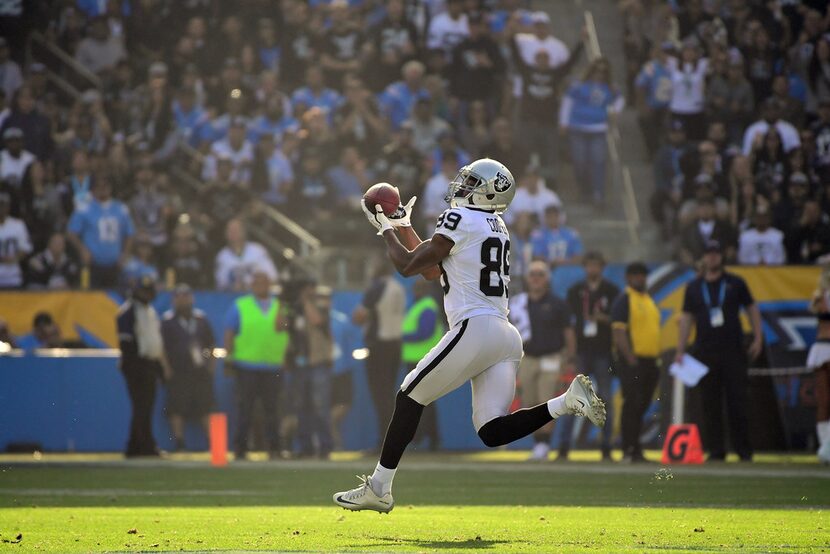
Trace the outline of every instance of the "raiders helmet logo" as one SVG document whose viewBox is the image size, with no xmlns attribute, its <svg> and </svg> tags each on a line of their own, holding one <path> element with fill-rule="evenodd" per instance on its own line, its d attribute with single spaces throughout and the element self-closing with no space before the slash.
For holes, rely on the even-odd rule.
<svg viewBox="0 0 830 554">
<path fill-rule="evenodd" d="M 509 178 L 501 173 L 502 172 L 497 172 L 494 181 L 494 190 L 500 193 L 505 191 L 511 186 L 511 182 Z"/>
</svg>

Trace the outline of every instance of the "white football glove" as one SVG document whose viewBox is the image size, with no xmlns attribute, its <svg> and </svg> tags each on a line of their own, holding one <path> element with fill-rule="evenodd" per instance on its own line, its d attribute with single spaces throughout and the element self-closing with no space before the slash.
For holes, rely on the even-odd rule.
<svg viewBox="0 0 830 554">
<path fill-rule="evenodd" d="M 410 221 L 414 205 L 417 199 L 417 196 L 413 196 L 407 203 L 406 205 L 400 205 L 397 209 L 388 219 L 393 227 L 410 227 L 411 223 Z"/>
<path fill-rule="evenodd" d="M 375 211 L 373 212 L 366 206 L 365 202 L 361 200 L 361 206 L 370 224 L 378 230 L 377 235 L 382 235 L 387 230 L 393 229 L 393 226 L 390 221 L 384 213 L 379 203 L 375 205 Z"/>
</svg>

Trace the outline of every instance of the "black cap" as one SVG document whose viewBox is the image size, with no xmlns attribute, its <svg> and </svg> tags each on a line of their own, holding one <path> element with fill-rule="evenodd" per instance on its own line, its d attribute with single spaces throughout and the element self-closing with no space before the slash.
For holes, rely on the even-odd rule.
<svg viewBox="0 0 830 554">
<path fill-rule="evenodd" d="M 704 253 L 708 254 L 709 253 L 715 253 L 722 254 L 722 247 L 720 242 L 716 240 L 708 240 L 705 244 L 704 249 Z"/>
<path fill-rule="evenodd" d="M 648 269 L 646 265 L 642 262 L 633 262 L 628 264 L 625 271 L 625 276 L 638 275 L 648 275 Z"/>
<path fill-rule="evenodd" d="M 43 311 L 36 313 L 33 319 L 33 327 L 37 327 L 43 325 L 51 325 L 54 321 L 52 316 L 50 313 Z"/>
</svg>

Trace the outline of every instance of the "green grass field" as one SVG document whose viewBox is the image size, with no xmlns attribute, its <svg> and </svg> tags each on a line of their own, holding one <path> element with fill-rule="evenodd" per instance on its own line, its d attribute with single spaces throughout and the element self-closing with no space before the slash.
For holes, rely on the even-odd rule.
<svg viewBox="0 0 830 554">
<path fill-rule="evenodd" d="M 465 552 L 649 552 L 830 552 L 830 470 L 808 462 L 809 458 L 764 458 L 752 465 L 730 463 L 699 467 L 628 466 L 590 462 L 531 464 L 517 462 L 527 453 L 499 452 L 487 455 L 407 455 L 395 482 L 396 509 L 389 515 L 348 512 L 331 505 L 331 493 L 357 484 L 354 474 L 370 471 L 375 461 L 347 455 L 334 462 L 250 462 L 211 469 L 201 456 L 154 462 L 95 461 L 82 457 L 62 457 L 24 462 L 20 458 L 0 457 L 0 551 L 88 552 L 93 551 L 278 551 Z"/>
</svg>

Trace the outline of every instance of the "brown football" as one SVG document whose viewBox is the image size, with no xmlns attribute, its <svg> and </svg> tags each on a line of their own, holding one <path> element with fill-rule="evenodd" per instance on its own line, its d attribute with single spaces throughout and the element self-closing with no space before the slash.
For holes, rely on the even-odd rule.
<svg viewBox="0 0 830 554">
<path fill-rule="evenodd" d="M 375 205 L 380 205 L 385 215 L 390 216 L 395 212 L 400 204 L 400 197 L 398 191 L 391 185 L 387 183 L 377 183 L 368 189 L 363 196 L 363 201 L 370 211 L 375 211 Z"/>
</svg>

